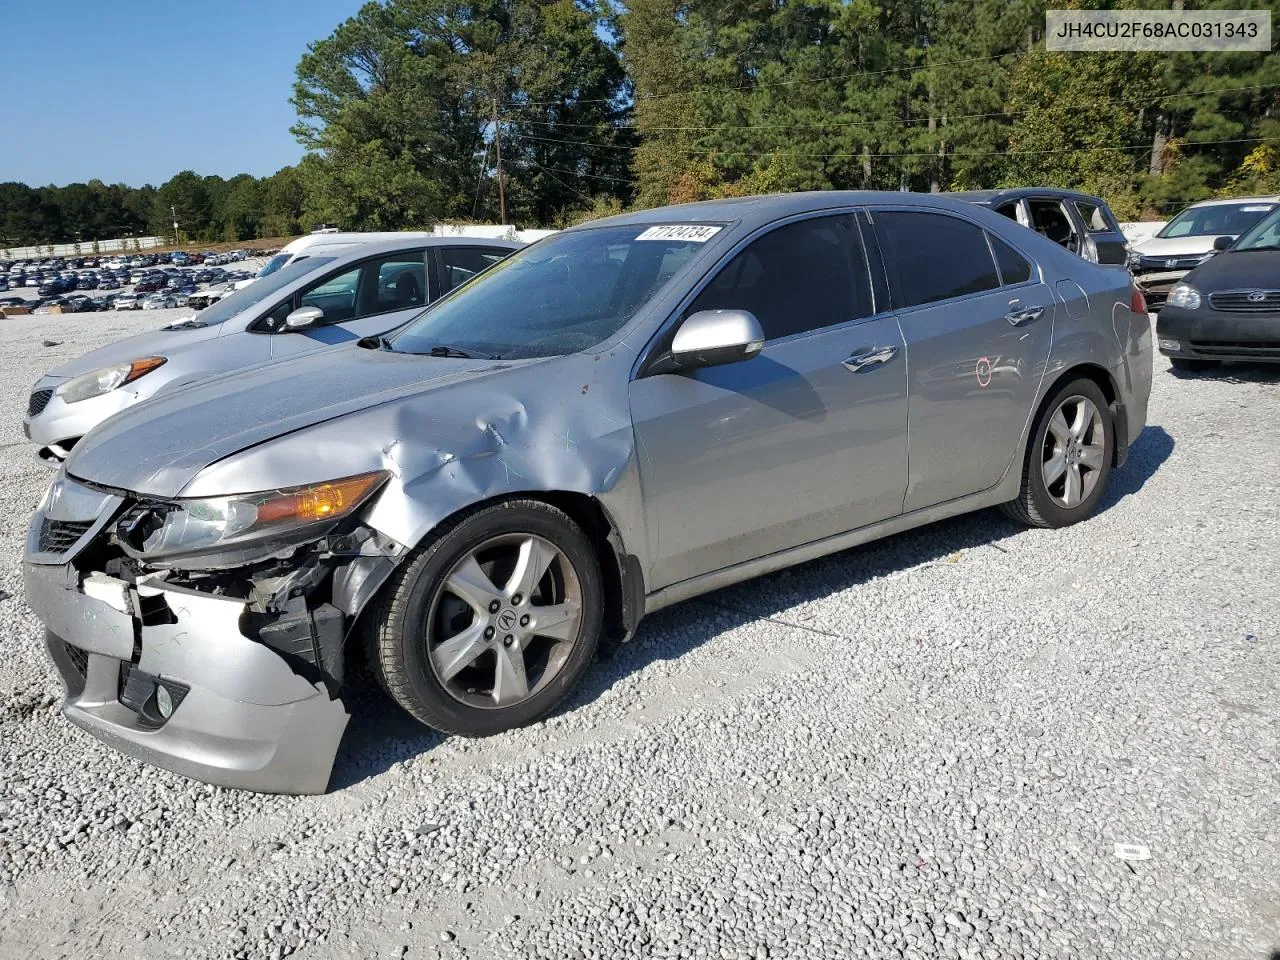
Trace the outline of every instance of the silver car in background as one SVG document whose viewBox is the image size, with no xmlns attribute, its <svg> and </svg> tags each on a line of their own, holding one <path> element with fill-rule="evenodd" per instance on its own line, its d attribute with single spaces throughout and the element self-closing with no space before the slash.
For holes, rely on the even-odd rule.
<svg viewBox="0 0 1280 960">
<path fill-rule="evenodd" d="M 425 305 L 521 246 L 508 241 L 412 236 L 403 239 L 344 246 L 339 254 L 301 258 L 249 287 L 228 295 L 192 317 L 162 329 L 113 343 L 51 370 L 36 383 L 30 395 L 23 431 L 37 446 L 37 458 L 55 468 L 87 431 L 116 413 L 159 393 L 184 387 L 206 377 L 385 332 L 410 318 Z M 172 307 L 172 295 L 162 293 L 143 299 L 130 293 L 116 299 L 116 309 Z"/>
<path fill-rule="evenodd" d="M 645 613 L 722 586 L 966 511 L 1001 505 L 1022 523 L 1054 528 L 1089 517 L 1145 421 L 1152 366 L 1151 324 L 1124 267 L 1098 267 L 989 210 L 936 196 L 833 192 L 729 200 L 637 212 L 572 228 L 516 253 L 389 335 L 205 381 L 118 414 L 76 446 L 31 521 L 23 567 L 28 601 L 47 627 L 47 644 L 67 689 L 64 715 L 114 747 L 172 770 L 219 784 L 281 793 L 324 791 L 348 716 L 344 687 L 352 644 L 362 644 L 383 687 L 412 716 L 441 730 L 475 737 L 536 721 L 558 706 L 588 668 L 599 645 L 628 640 Z"/>
</svg>

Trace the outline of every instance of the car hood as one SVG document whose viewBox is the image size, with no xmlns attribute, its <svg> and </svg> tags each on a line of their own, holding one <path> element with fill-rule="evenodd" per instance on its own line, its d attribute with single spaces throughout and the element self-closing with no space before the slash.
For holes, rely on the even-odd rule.
<svg viewBox="0 0 1280 960">
<path fill-rule="evenodd" d="M 174 393 L 160 395 L 106 420 L 77 444 L 66 464 L 67 472 L 77 478 L 113 488 L 162 497 L 176 497 L 200 470 L 234 453 L 314 425 L 387 402 L 509 368 L 513 364 L 490 360 L 425 357 L 350 346 L 319 351 L 304 357 L 257 365 L 245 370 L 201 381 Z"/>
<path fill-rule="evenodd" d="M 217 336 L 222 328 L 220 324 L 205 327 L 177 330 L 160 329 L 126 338 L 85 354 L 78 358 L 53 368 L 46 376 L 57 378 L 69 378 L 101 368 L 153 356 L 168 356 L 175 351 L 189 348 L 193 345 Z"/>
<path fill-rule="evenodd" d="M 1133 250 L 1143 256 L 1152 257 L 1166 256 L 1170 257 L 1209 253 L 1218 235 L 1206 235 L 1169 238 L 1152 237 L 1133 244 Z"/>
<path fill-rule="evenodd" d="M 1280 286 L 1276 279 L 1280 276 L 1280 251 L 1257 250 L 1253 251 L 1222 253 L 1196 267 L 1184 280 L 1204 292 L 1244 289 L 1274 289 Z"/>
</svg>

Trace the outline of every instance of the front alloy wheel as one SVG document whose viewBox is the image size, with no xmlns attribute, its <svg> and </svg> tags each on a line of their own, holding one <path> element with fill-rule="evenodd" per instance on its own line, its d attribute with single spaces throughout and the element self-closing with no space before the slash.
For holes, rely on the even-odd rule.
<svg viewBox="0 0 1280 960">
<path fill-rule="evenodd" d="M 567 556 L 549 541 L 531 534 L 508 534 L 492 538 L 467 551 L 437 589 L 426 623 L 431 666 L 438 680 L 452 696 L 467 705 L 487 709 L 513 706 L 542 690 L 562 670 L 578 638 L 582 616 L 581 582 Z"/>
<path fill-rule="evenodd" d="M 541 501 L 511 500 L 469 511 L 443 523 L 406 561 L 385 587 L 370 630 L 370 660 L 385 689 L 408 713 L 437 730 L 472 736 L 488 735 L 533 722 L 554 709 L 586 671 L 597 647 L 603 621 L 603 588 L 595 551 L 579 527 L 565 513 Z"/>
</svg>

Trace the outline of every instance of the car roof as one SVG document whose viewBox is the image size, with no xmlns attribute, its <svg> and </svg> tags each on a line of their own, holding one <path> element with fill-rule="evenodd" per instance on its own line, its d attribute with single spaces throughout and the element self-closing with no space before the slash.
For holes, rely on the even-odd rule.
<svg viewBox="0 0 1280 960">
<path fill-rule="evenodd" d="M 1266 195 L 1262 196 L 1254 196 L 1230 198 L 1220 198 L 1200 201 L 1190 204 L 1184 209 L 1188 209 L 1220 205 L 1244 205 L 1252 203 L 1275 203 L 1280 202 L 1280 195 Z"/>
<path fill-rule="evenodd" d="M 764 225 L 787 216 L 855 206 L 901 206 L 940 207 L 962 212 L 972 205 L 956 199 L 953 194 L 885 191 L 837 191 L 833 190 L 775 194 L 705 201 L 647 209 L 592 221 L 570 228 L 573 232 L 609 226 L 742 221 L 749 227 Z"/>
<path fill-rule="evenodd" d="M 490 246 L 514 251 L 525 245 L 519 242 L 495 239 L 456 237 L 424 237 L 358 243 L 346 242 L 330 244 L 315 244 L 297 252 L 298 259 L 325 256 L 343 259 L 356 259 L 405 249 L 420 248 L 466 246 Z"/>
<path fill-rule="evenodd" d="M 1016 187 L 1013 188 L 949 192 L 945 195 L 957 198 L 967 202 L 988 205 L 995 205 L 1001 202 L 1029 197 L 1049 197 L 1061 199 L 1083 199 L 1092 203 L 1106 205 L 1101 198 L 1079 191 L 1050 187 Z"/>
</svg>

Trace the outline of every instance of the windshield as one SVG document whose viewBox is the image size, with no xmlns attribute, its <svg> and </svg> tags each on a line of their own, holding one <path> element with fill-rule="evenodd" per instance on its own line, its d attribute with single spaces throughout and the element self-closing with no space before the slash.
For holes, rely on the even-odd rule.
<svg viewBox="0 0 1280 960">
<path fill-rule="evenodd" d="M 1156 236 L 1160 238 L 1173 238 L 1195 236 L 1239 235 L 1247 231 L 1266 215 L 1277 207 L 1273 203 L 1246 203 L 1242 204 L 1215 204 L 1185 209 L 1172 219 Z"/>
<path fill-rule="evenodd" d="M 200 323 L 208 325 L 222 323 L 248 308 L 271 296 L 298 278 L 331 261 L 334 258 L 308 258 L 278 270 L 265 279 L 260 279 L 211 305 L 196 315 Z"/>
<path fill-rule="evenodd" d="M 1280 209 L 1276 209 L 1235 242 L 1230 250 L 1237 251 L 1255 249 L 1273 249 L 1280 248 Z"/>
<path fill-rule="evenodd" d="M 690 262 L 704 241 L 720 230 L 721 226 L 665 227 L 631 225 L 583 230 L 554 235 L 507 257 L 410 322 L 391 338 L 391 348 L 399 352 L 422 353 L 445 347 L 480 356 L 509 359 L 555 356 L 588 350 L 618 332 L 658 289 Z"/>
<path fill-rule="evenodd" d="M 257 279 L 269 276 L 280 270 L 291 258 L 293 254 L 285 253 L 279 253 L 268 260 L 256 275 Z"/>
</svg>

